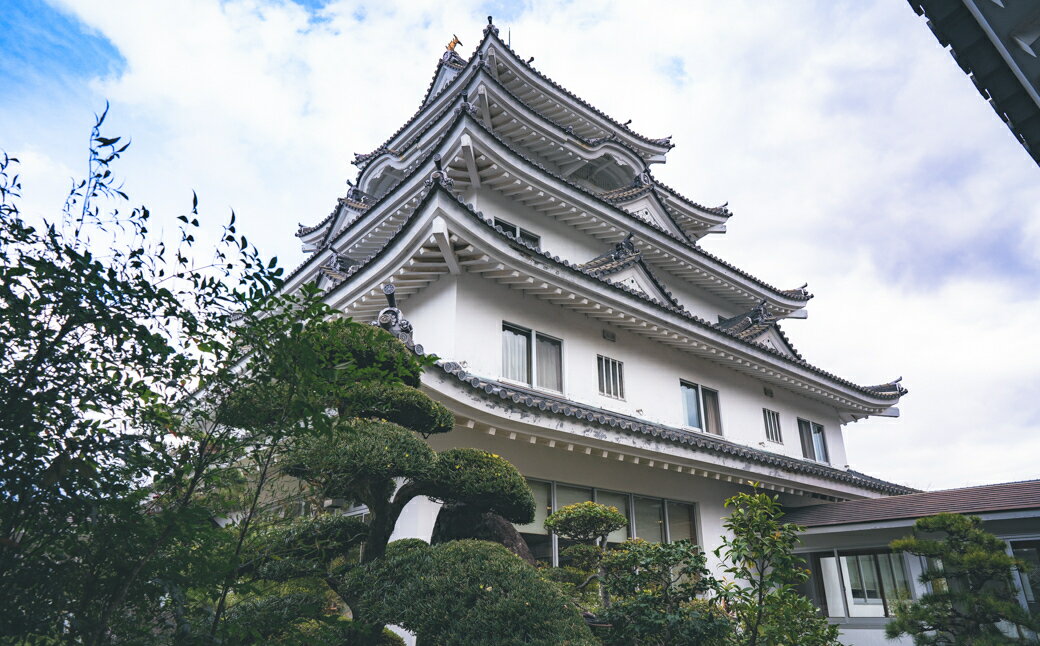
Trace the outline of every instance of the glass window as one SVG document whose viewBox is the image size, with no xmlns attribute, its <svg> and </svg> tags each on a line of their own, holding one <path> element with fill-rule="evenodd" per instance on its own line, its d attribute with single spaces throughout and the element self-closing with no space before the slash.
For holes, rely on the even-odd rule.
<svg viewBox="0 0 1040 646">
<path fill-rule="evenodd" d="M 680 382 L 680 387 L 683 403 L 685 419 L 685 425 L 694 428 L 702 428 L 700 405 L 698 387 L 694 384 L 684 382 Z"/>
<path fill-rule="evenodd" d="M 534 386 L 562 392 L 562 342 L 558 339 L 507 323 L 503 323 L 502 378 L 531 385 L 531 376 L 534 375 Z M 532 334 L 535 340 L 535 352 L 532 358 L 531 346 Z"/>
<path fill-rule="evenodd" d="M 810 568 L 814 574 L 810 594 L 827 617 L 892 617 L 896 603 L 911 599 L 911 583 L 902 555 L 890 553 L 886 551 L 870 552 L 857 552 L 817 553 L 810 556 Z"/>
<path fill-rule="evenodd" d="M 1040 613 L 1040 540 L 1030 540 L 1028 541 L 1015 541 L 1011 543 L 1013 555 L 1026 563 L 1026 570 L 1018 572 L 1022 589 L 1029 610 L 1034 613 Z"/>
<path fill-rule="evenodd" d="M 597 490 L 596 494 L 597 502 L 604 505 L 614 507 L 627 518 L 630 518 L 629 513 L 629 495 L 622 493 Z M 621 543 L 629 538 L 628 526 L 616 530 L 607 536 L 608 545 Z"/>
<path fill-rule="evenodd" d="M 822 462 L 829 462 L 824 430 L 822 425 L 799 418 L 798 422 L 801 445 L 804 457 Z"/>
<path fill-rule="evenodd" d="M 718 435 L 722 435 L 720 411 L 718 393 L 713 390 L 705 388 L 701 388 L 702 399 L 703 403 L 704 423 L 705 423 L 704 430 L 709 433 Z"/>
<path fill-rule="evenodd" d="M 564 507 L 569 505 L 593 500 L 592 489 L 557 484 L 556 488 L 556 509 L 557 511 Z M 559 563 L 566 566 L 568 562 L 564 550 L 578 542 L 558 537 L 557 537 L 559 557 Z"/>
<path fill-rule="evenodd" d="M 540 387 L 562 392 L 562 346 L 561 341 L 538 333 L 536 337 L 536 354 L 535 361 L 537 377 L 536 383 Z"/>
<path fill-rule="evenodd" d="M 646 541 L 655 543 L 664 542 L 664 528 L 662 514 L 662 501 L 658 499 L 635 497 L 634 501 L 635 515 L 635 536 Z"/>
<path fill-rule="evenodd" d="M 668 529 L 668 538 L 669 542 L 687 539 L 696 542 L 697 540 L 693 514 L 693 505 L 669 501 L 666 504 L 667 509 Z"/>
<path fill-rule="evenodd" d="M 597 360 L 599 384 L 599 390 L 600 394 L 619 399 L 624 399 L 624 387 L 623 366 L 622 362 L 601 355 L 597 355 Z"/>
<path fill-rule="evenodd" d="M 534 520 L 530 523 L 516 526 L 517 530 L 525 540 L 535 559 L 545 563 L 552 563 L 552 540 L 548 532 L 544 527 L 544 522 L 552 510 L 551 501 L 551 484 L 547 482 L 533 481 L 528 480 L 528 483 L 535 501 L 535 511 Z"/>
<path fill-rule="evenodd" d="M 519 327 L 503 324 L 502 347 L 502 377 L 518 382 L 530 384 L 530 331 Z"/>
</svg>

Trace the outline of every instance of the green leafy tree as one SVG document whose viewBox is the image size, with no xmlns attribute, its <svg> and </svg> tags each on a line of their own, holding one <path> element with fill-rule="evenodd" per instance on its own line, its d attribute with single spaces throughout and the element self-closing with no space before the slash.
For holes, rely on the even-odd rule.
<svg viewBox="0 0 1040 646">
<path fill-rule="evenodd" d="M 609 551 L 603 560 L 604 586 L 609 592 L 611 603 L 602 616 L 611 626 L 605 642 L 619 646 L 638 644 L 645 646 L 712 646 L 725 644 L 733 631 L 729 616 L 712 600 L 721 585 L 707 570 L 705 556 L 698 546 L 686 539 L 672 543 L 651 543 L 635 539 Z"/>
<path fill-rule="evenodd" d="M 547 517 L 544 523 L 545 528 L 564 539 L 576 542 L 561 551 L 561 558 L 564 562 L 563 567 L 546 573 L 547 577 L 564 586 L 572 595 L 575 600 L 586 605 L 586 610 L 590 612 L 607 608 L 610 604 L 609 594 L 602 584 L 604 576 L 602 565 L 608 535 L 612 532 L 627 526 L 629 520 L 614 507 L 587 501 L 565 506 Z M 589 592 L 598 603 L 598 608 L 590 605 Z"/>
<path fill-rule="evenodd" d="M 743 646 L 770 645 L 828 646 L 837 644 L 838 628 L 829 624 L 809 601 L 795 591 L 795 586 L 808 579 L 810 572 L 804 568 L 802 559 L 793 553 L 801 528 L 794 524 L 780 521 L 783 513 L 777 498 L 763 493 L 742 493 L 726 500 L 725 506 L 733 511 L 723 524 L 730 534 L 714 553 L 723 560 L 724 571 L 733 578 L 722 590 L 723 599 L 736 624 L 733 643 Z"/>
<path fill-rule="evenodd" d="M 1024 570 L 1025 564 L 1006 553 L 1004 542 L 983 529 L 979 517 L 945 513 L 917 520 L 913 535 L 893 541 L 891 545 L 893 550 L 925 557 L 929 564 L 918 579 L 932 589 L 914 602 L 896 605 L 894 619 L 886 627 L 887 636 L 911 635 L 916 645 L 990 646 L 1039 643 L 1035 631 L 1040 630 L 1040 622 L 1019 604 L 1013 580 L 1014 569 Z"/>
<path fill-rule="evenodd" d="M 230 478 L 229 466 L 241 455 L 240 433 L 228 425 L 201 423 L 225 394 L 250 343 L 248 322 L 297 305 L 263 298 L 278 284 L 280 272 L 274 261 L 264 263 L 231 221 L 223 228 L 208 260 L 198 262 L 195 252 L 203 235 L 195 199 L 190 214 L 181 216 L 177 239 L 167 240 L 152 233 L 152 215 L 146 207 L 124 208 L 128 198 L 117 183 L 111 167 L 128 148 L 120 138 L 102 135 L 103 113 L 92 128 L 88 176 L 74 185 L 61 213 L 54 220 L 29 221 L 18 210 L 22 183 L 14 172 L 18 161 L 4 155 L 0 164 L 0 579 L 0 636 L 90 644 L 151 639 L 167 618 L 157 619 L 186 576 L 206 575 L 204 544 L 222 540 L 211 520 L 214 492 Z M 186 414 L 180 406 L 202 388 L 213 394 Z"/>
</svg>

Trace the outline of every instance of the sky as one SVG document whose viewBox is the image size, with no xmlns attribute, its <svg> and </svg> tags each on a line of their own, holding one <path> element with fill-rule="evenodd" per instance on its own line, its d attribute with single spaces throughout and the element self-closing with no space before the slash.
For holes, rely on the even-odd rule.
<svg viewBox="0 0 1040 646">
<path fill-rule="evenodd" d="M 304 259 L 293 232 L 326 216 L 356 174 L 352 153 L 373 150 L 415 112 L 446 43 L 457 33 L 465 58 L 479 41 L 489 13 L 520 55 L 565 87 L 644 135 L 672 137 L 676 146 L 654 175 L 706 206 L 730 203 L 728 233 L 705 238 L 703 247 L 776 286 L 810 285 L 809 319 L 785 322 L 783 328 L 809 362 L 861 384 L 874 384 L 902 376 L 911 393 L 902 399 L 900 419 L 869 419 L 844 427 L 851 468 L 926 490 L 1040 477 L 1040 171 L 907 3 L 829 0 L 770 2 L 584 0 L 580 2 L 193 0 L 158 2 L 102 0 L 7 0 L 0 18 L 0 148 L 21 160 L 25 212 L 42 217 L 58 213 L 72 178 L 83 176 L 93 116 L 111 102 L 106 135 L 130 137 L 133 145 L 116 168 L 130 196 L 167 222 L 190 209 L 193 189 L 201 211 L 215 228 L 234 208 L 243 234 L 289 269 Z"/>
</svg>

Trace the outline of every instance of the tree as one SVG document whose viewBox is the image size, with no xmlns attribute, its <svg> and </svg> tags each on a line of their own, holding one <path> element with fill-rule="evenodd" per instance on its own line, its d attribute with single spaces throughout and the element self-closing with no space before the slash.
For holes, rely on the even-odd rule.
<svg viewBox="0 0 1040 646">
<path fill-rule="evenodd" d="M 783 512 L 777 499 L 762 493 L 741 493 L 725 501 L 725 506 L 733 510 L 723 524 L 731 534 L 714 553 L 724 561 L 724 571 L 734 578 L 723 588 L 723 598 L 736 623 L 733 642 L 742 646 L 797 644 L 801 646 L 829 646 L 837 644 L 838 628 L 828 624 L 809 600 L 798 594 L 793 587 L 810 577 L 801 559 L 793 553 L 801 528 L 794 524 L 780 522 Z"/>
<path fill-rule="evenodd" d="M 281 270 L 266 261 L 236 232 L 233 213 L 206 263 L 195 263 L 193 250 L 201 230 L 195 198 L 190 215 L 180 216 L 179 239 L 167 241 L 151 233 L 151 214 L 145 206 L 121 210 L 128 197 L 117 184 L 111 167 L 129 144 L 100 132 L 107 112 L 99 115 L 91 134 L 88 176 L 73 186 L 60 216 L 53 220 L 31 223 L 19 211 L 21 184 L 14 170 L 18 161 L 5 155 L 0 163 L 0 575 L 6 584 L 0 587 L 0 634 L 94 644 L 109 642 L 120 630 L 144 639 L 154 632 L 141 619 L 168 597 L 183 568 L 162 559 L 168 553 L 190 554 L 192 545 L 215 536 L 201 492 L 227 474 L 216 466 L 234 456 L 237 435 L 224 426 L 185 424 L 176 408 L 201 386 L 228 382 L 245 351 L 237 342 L 241 316 L 277 304 L 264 298 L 277 284 Z M 171 431 L 179 431 L 179 440 L 171 442 Z"/>
<path fill-rule="evenodd" d="M 584 608 L 591 614 L 610 606 L 610 599 L 606 589 L 602 584 L 604 576 L 602 565 L 608 535 L 612 532 L 627 526 L 628 518 L 614 507 L 587 501 L 566 506 L 549 515 L 543 523 L 546 529 L 566 540 L 577 542 L 561 551 L 561 559 L 565 561 L 562 568 L 547 575 L 568 590 L 577 601 L 588 603 L 588 599 L 584 598 L 584 590 L 591 589 L 598 599 L 598 607 Z"/>
<path fill-rule="evenodd" d="M 919 578 L 920 582 L 930 586 L 931 590 L 912 603 L 899 604 L 895 608 L 895 618 L 886 627 L 886 635 L 891 638 L 909 634 L 917 645 L 992 646 L 1010 644 L 1038 644 L 1035 630 L 1040 630 L 1040 622 L 1019 605 L 1013 580 L 1014 569 L 1024 570 L 1025 564 L 1006 553 L 1004 542 L 983 529 L 979 517 L 945 513 L 917 520 L 914 527 L 914 535 L 894 540 L 891 549 L 927 558 L 928 565 Z"/>
<path fill-rule="evenodd" d="M 646 646 L 712 646 L 724 644 L 732 632 L 731 620 L 711 598 L 719 591 L 719 582 L 707 571 L 705 554 L 689 539 L 670 543 L 650 543 L 636 539 L 631 540 L 608 552 L 603 561 L 604 585 L 612 601 L 602 616 L 611 626 L 606 642 L 620 646 L 637 643 Z"/>
</svg>

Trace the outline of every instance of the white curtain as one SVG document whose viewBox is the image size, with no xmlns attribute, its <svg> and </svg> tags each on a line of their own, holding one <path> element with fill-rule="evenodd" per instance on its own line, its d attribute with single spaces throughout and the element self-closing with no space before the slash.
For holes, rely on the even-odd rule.
<svg viewBox="0 0 1040 646">
<path fill-rule="evenodd" d="M 512 328 L 504 327 L 502 337 L 502 377 L 515 381 L 530 384 L 530 378 L 528 369 L 530 354 L 530 333 Z"/>
<path fill-rule="evenodd" d="M 538 334 L 536 341 L 537 386 L 544 388 L 562 392 L 562 354 L 560 341 Z"/>
</svg>

